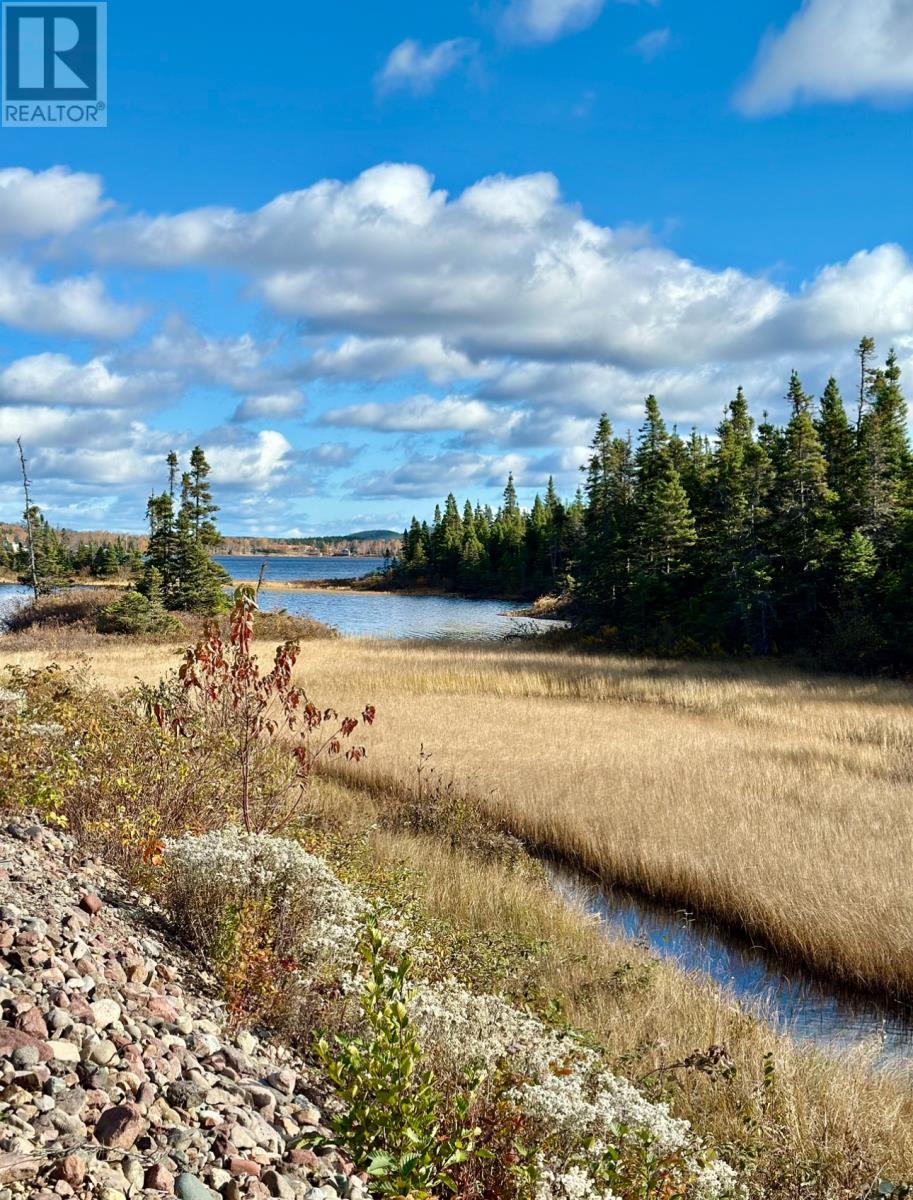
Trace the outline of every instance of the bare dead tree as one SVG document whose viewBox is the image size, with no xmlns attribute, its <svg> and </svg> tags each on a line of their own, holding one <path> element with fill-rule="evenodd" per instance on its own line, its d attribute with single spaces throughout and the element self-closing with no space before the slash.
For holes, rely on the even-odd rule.
<svg viewBox="0 0 913 1200">
<path fill-rule="evenodd" d="M 259 600 L 259 594 L 264 582 L 264 580 L 268 566 L 268 560 L 264 559 L 260 568 L 255 594 L 256 599 Z"/>
<path fill-rule="evenodd" d="M 31 583 L 35 601 L 39 600 L 39 588 L 36 565 L 32 519 L 32 509 L 26 463 L 21 437 L 17 438 L 25 500 L 25 511 L 24 515 L 27 533 L 29 568 Z"/>
</svg>

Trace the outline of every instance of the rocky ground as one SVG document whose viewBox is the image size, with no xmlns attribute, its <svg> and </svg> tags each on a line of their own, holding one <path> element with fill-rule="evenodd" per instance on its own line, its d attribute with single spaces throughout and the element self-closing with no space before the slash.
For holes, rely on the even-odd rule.
<svg viewBox="0 0 913 1200">
<path fill-rule="evenodd" d="M 128 889 L 113 871 L 84 855 L 72 840 L 34 824 L 0 824 L 0 1200 L 87 1197 L 114 1200 L 175 1194 L 185 1200 L 276 1196 L 288 1200 L 360 1200 L 366 1193 L 364 1180 L 338 1150 L 306 1148 L 310 1135 L 322 1132 L 319 1082 L 305 1060 L 246 1031 L 230 1031 L 213 983 L 171 937 L 150 899 Z"/>
</svg>

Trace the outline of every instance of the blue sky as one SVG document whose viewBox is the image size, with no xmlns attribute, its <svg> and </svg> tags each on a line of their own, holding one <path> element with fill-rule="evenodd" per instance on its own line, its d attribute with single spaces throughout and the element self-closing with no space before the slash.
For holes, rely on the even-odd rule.
<svg viewBox="0 0 913 1200">
<path fill-rule="evenodd" d="M 756 410 L 778 414 L 791 367 L 817 392 L 832 369 L 850 386 L 855 342 L 867 332 L 913 367 L 913 213 L 910 160 L 913 98 L 913 4 L 908 0 L 748 0 L 734 6 L 695 0 L 492 0 L 320 5 L 109 3 L 109 122 L 107 130 L 0 130 L 0 520 L 19 515 L 14 438 L 25 438 L 38 498 L 52 520 L 74 527 L 137 530 L 167 449 L 203 444 L 210 455 L 226 533 L 320 533 L 402 523 L 452 489 L 462 498 L 495 500 L 512 469 L 527 500 L 552 472 L 564 492 L 573 492 L 594 421 L 605 408 L 620 431 L 638 425 L 643 395 L 655 390 L 670 422 L 712 432 L 727 398 L 743 383 Z"/>
</svg>

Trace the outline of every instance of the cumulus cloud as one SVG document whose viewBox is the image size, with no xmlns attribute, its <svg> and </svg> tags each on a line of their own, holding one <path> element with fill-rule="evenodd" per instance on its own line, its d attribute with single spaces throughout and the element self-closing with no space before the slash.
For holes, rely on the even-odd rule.
<svg viewBox="0 0 913 1200">
<path fill-rule="evenodd" d="M 97 276 L 71 277 L 45 284 L 38 280 L 32 268 L 18 261 L 0 261 L 0 322 L 28 332 L 108 339 L 122 338 L 133 332 L 142 317 L 139 309 L 117 304 L 107 296 L 102 282 Z"/>
<path fill-rule="evenodd" d="M 134 369 L 145 369 L 165 367 L 188 383 L 220 384 L 243 391 L 254 386 L 255 373 L 273 347 L 259 345 L 250 334 L 221 338 L 207 336 L 176 314 L 165 319 L 161 328 L 146 344 L 121 353 L 120 361 Z"/>
<path fill-rule="evenodd" d="M 390 471 L 372 472 L 350 481 L 354 495 L 365 498 L 382 498 L 401 497 L 439 499 L 449 491 L 459 493 L 486 488 L 503 486 L 509 471 L 519 476 L 525 468 L 529 459 L 518 455 L 495 456 L 456 451 L 452 451 L 437 455 L 412 459 Z"/>
<path fill-rule="evenodd" d="M 207 449 L 207 457 L 212 468 L 213 479 L 217 477 L 221 486 L 241 486 L 267 490 L 271 484 L 279 481 L 291 468 L 293 456 L 293 446 L 279 431 L 265 430 L 258 433 L 254 440 L 233 444 L 216 444 Z"/>
<path fill-rule="evenodd" d="M 913 8 L 908 0 L 806 0 L 782 32 L 766 35 L 749 79 L 736 95 L 736 105 L 746 114 L 757 115 L 786 110 L 799 102 L 821 101 L 846 102 L 862 99 L 907 99 L 913 96 Z"/>
<path fill-rule="evenodd" d="M 467 396 L 448 396 L 441 398 L 425 395 L 418 395 L 397 403 L 367 403 L 328 411 L 323 418 L 330 425 L 363 427 L 378 431 L 423 433 L 441 431 L 464 431 L 493 430 L 510 417 L 499 413 L 481 401 Z"/>
<path fill-rule="evenodd" d="M 10 446 L 20 437 L 31 447 L 41 448 L 58 447 L 72 449 L 93 440 L 97 435 L 100 424 L 105 425 L 107 437 L 116 429 L 122 432 L 128 422 L 124 413 L 110 410 L 103 411 L 93 410 L 72 411 L 50 405 L 0 405 L 0 446 Z"/>
<path fill-rule="evenodd" d="M 291 417 L 300 414 L 305 406 L 305 397 L 297 390 L 284 392 L 247 396 L 236 409 L 232 419 L 236 422 L 248 422 Z"/>
<path fill-rule="evenodd" d="M 25 168 L 13 167 L 0 170 L 0 237 L 12 235 L 27 238 L 67 234 L 100 216 L 109 205 L 102 200 L 102 182 L 98 176 L 74 172 L 59 166 L 40 172 L 34 172 Z"/>
<path fill-rule="evenodd" d="M 162 382 L 157 375 L 128 376 L 111 369 L 109 358 L 97 357 L 83 364 L 75 363 L 68 355 L 46 352 L 16 360 L 0 371 L 0 399 L 10 402 L 30 404 L 53 403 L 74 406 L 118 406 L 159 391 Z"/>
<path fill-rule="evenodd" d="M 417 96 L 429 93 L 440 80 L 474 59 L 478 51 L 478 43 L 470 38 L 460 37 L 443 41 L 426 48 L 414 39 L 405 39 L 391 51 L 383 67 L 375 78 L 376 89 L 382 94 L 405 89 Z"/>
<path fill-rule="evenodd" d="M 478 378 L 491 372 L 491 364 L 477 362 L 439 337 L 432 335 L 409 338 L 401 337 L 371 338 L 349 337 L 336 347 L 318 349 L 307 362 L 304 370 L 312 377 L 333 377 L 347 379 L 360 379 L 376 382 L 419 371 L 434 384 L 445 384 L 457 379 Z"/>
<path fill-rule="evenodd" d="M 710 270 L 633 231 L 596 225 L 563 199 L 552 174 L 484 178 L 454 197 L 435 187 L 429 173 L 414 164 L 386 164 L 369 169 L 349 183 L 325 180 L 301 191 L 281 195 L 254 213 L 212 209 L 106 225 L 97 252 L 113 260 L 153 265 L 213 265 L 246 272 L 260 293 L 280 315 L 301 321 L 311 333 L 357 339 L 325 353 L 325 368 L 344 370 L 346 361 L 422 345 L 431 355 L 447 352 L 454 367 L 506 359 L 608 363 L 629 370 L 654 370 L 723 361 L 750 361 L 774 348 L 798 352 L 844 341 L 848 331 L 890 335 L 909 323 L 902 313 L 902 298 L 913 271 L 902 250 L 880 246 L 845 264 L 830 265 L 793 294 L 765 278 L 734 269 Z"/>
<path fill-rule="evenodd" d="M 501 25 L 504 36 L 513 41 L 528 43 L 540 43 L 549 42 L 583 29 L 595 22 L 604 7 L 605 0 L 512 0 L 503 14 Z"/>
</svg>

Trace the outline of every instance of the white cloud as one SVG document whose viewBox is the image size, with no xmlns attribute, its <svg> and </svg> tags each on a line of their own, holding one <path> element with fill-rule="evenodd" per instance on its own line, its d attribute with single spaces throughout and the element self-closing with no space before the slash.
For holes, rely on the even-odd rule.
<svg viewBox="0 0 913 1200">
<path fill-rule="evenodd" d="M 159 390 L 160 381 L 156 375 L 128 376 L 111 370 L 108 358 L 98 357 L 80 365 L 64 354 L 46 352 L 16 360 L 0 372 L 0 399 L 17 403 L 52 403 L 69 405 L 118 406 Z"/>
<path fill-rule="evenodd" d="M 636 41 L 631 49 L 646 62 L 651 62 L 667 49 L 671 40 L 671 28 L 665 27 L 648 32 Z"/>
<path fill-rule="evenodd" d="M 450 491 L 463 494 L 483 488 L 502 487 L 509 472 L 521 477 L 529 459 L 516 455 L 495 456 L 455 451 L 438 455 L 412 459 L 390 471 L 376 472 L 351 480 L 355 495 L 366 498 L 403 496 L 420 499 L 431 498 L 439 500 Z"/>
<path fill-rule="evenodd" d="M 453 198 L 433 186 L 431 174 L 414 165 L 386 164 L 369 169 L 349 183 L 326 180 L 277 198 L 253 213 L 224 210 L 135 219 L 106 227 L 98 252 L 114 259 L 153 265 L 218 265 L 245 273 L 280 315 L 305 322 L 310 332 L 356 339 L 316 355 L 312 370 L 345 368 L 374 354 L 384 375 L 383 357 L 422 346 L 431 358 L 448 355 L 455 369 L 480 362 L 488 375 L 497 360 L 593 362 L 639 371 L 697 366 L 716 361 L 750 361 L 773 352 L 799 352 L 856 340 L 864 332 L 891 337 L 913 326 L 905 300 L 913 267 L 899 247 L 877 247 L 845 263 L 828 266 L 793 294 L 769 280 L 733 269 L 709 270 L 630 230 L 598 226 L 561 198 L 556 180 L 551 174 L 484 178 Z M 191 251 L 182 231 L 189 221 L 196 229 Z"/>
<path fill-rule="evenodd" d="M 237 422 L 246 422 L 295 416 L 304 410 L 305 397 L 297 391 L 247 396 L 237 408 L 232 419 Z"/>
<path fill-rule="evenodd" d="M 434 384 L 445 384 L 457 379 L 477 378 L 491 372 L 490 364 L 475 362 L 464 353 L 445 343 L 441 337 L 432 335 L 412 338 L 398 337 L 376 338 L 348 337 L 337 347 L 317 350 L 303 368 L 311 378 L 330 377 L 366 380 L 376 382 L 419 371 Z"/>
<path fill-rule="evenodd" d="M 492 430 L 510 421 L 510 414 L 501 414 L 482 401 L 466 396 L 448 396 L 441 398 L 425 395 L 417 395 L 401 402 L 389 404 L 369 403 L 328 411 L 323 418 L 330 425 L 362 427 L 379 431 L 424 433 L 439 431 L 467 431 Z"/>
<path fill-rule="evenodd" d="M 502 32 L 509 40 L 527 43 L 545 43 L 586 28 L 598 18 L 604 6 L 605 0 L 511 0 L 502 17 Z"/>
<path fill-rule="evenodd" d="M 413 39 L 405 39 L 391 51 L 384 66 L 374 79 L 378 90 L 383 94 L 407 88 L 414 95 L 423 95 L 431 91 L 438 81 L 474 59 L 478 51 L 478 44 L 473 39 L 462 37 L 443 41 L 426 48 Z"/>
<path fill-rule="evenodd" d="M 547 43 L 582 30 L 593 24 L 600 15 L 607 0 L 510 0 L 501 17 L 500 25 L 502 35 L 509 41 L 528 44 Z M 641 0 L 617 0 L 627 4 L 639 4 Z M 642 0 L 654 7 L 659 0 Z"/>
<path fill-rule="evenodd" d="M 134 368 L 167 368 L 188 383 L 215 383 L 243 390 L 254 386 L 254 374 L 272 347 L 259 345 L 249 334 L 223 338 L 208 337 L 177 315 L 166 318 L 158 333 L 143 346 L 121 354 L 120 361 Z"/>
<path fill-rule="evenodd" d="M 0 446 L 10 446 L 21 436 L 30 452 L 34 448 L 63 447 L 70 450 L 93 441 L 98 436 L 99 428 L 103 426 L 107 437 L 116 429 L 122 432 L 127 421 L 123 412 L 90 410 L 72 411 L 49 405 L 0 405 Z"/>
<path fill-rule="evenodd" d="M 293 448 L 288 440 L 278 431 L 265 430 L 258 433 L 253 442 L 234 444 L 216 444 L 207 449 L 207 456 L 212 469 L 212 477 L 223 486 L 245 486 L 257 489 L 268 489 L 271 483 L 279 482 L 291 467 Z"/>
<path fill-rule="evenodd" d="M 782 32 L 768 34 L 761 45 L 751 76 L 735 97 L 737 105 L 744 113 L 755 115 L 786 110 L 798 102 L 826 101 L 847 102 L 865 98 L 880 100 L 903 99 L 913 96 L 913 7 L 908 0 L 805 0 Z"/>
<path fill-rule="evenodd" d="M 65 278 L 53 283 L 40 283 L 31 267 L 12 260 L 0 261 L 0 322 L 28 332 L 109 339 L 117 339 L 129 335 L 138 325 L 141 315 L 138 309 L 120 305 L 108 298 L 102 281 L 95 276 Z"/>
<path fill-rule="evenodd" d="M 11 167 L 0 170 L 0 236 L 13 235 L 28 238 L 65 234 L 97 218 L 108 206 L 102 199 L 102 184 L 99 176 L 72 172 L 64 167 L 56 167 L 37 173 L 22 167 Z"/>
</svg>

